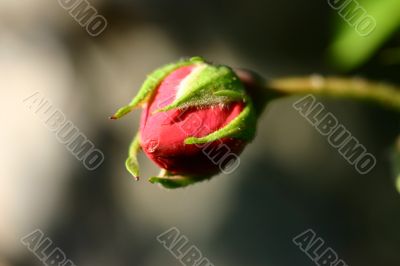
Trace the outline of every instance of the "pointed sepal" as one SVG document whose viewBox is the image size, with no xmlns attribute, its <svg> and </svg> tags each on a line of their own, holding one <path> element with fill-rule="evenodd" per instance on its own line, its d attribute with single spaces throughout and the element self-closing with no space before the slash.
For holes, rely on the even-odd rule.
<svg viewBox="0 0 400 266">
<path fill-rule="evenodd" d="M 200 57 L 191 57 L 193 58 L 181 60 L 177 62 L 169 64 L 157 69 L 147 76 L 147 79 L 145 80 L 138 93 L 131 101 L 128 105 L 124 106 L 117 110 L 115 114 L 110 119 L 118 119 L 132 111 L 134 109 L 147 102 L 151 98 L 155 91 L 157 87 L 162 81 L 163 79 L 175 70 L 181 67 L 196 64 L 200 64 L 204 63 L 204 59 Z"/>
<path fill-rule="evenodd" d="M 205 63 L 199 63 L 194 69 L 182 82 L 172 103 L 155 111 L 156 112 L 162 112 L 171 110 L 177 108 L 195 107 L 208 106 L 242 100 L 246 95 L 244 86 L 243 85 L 233 70 L 227 66 L 217 65 L 212 65 Z"/>
<path fill-rule="evenodd" d="M 254 138 L 256 129 L 256 115 L 250 99 L 247 97 L 245 103 L 246 105 L 242 112 L 225 126 L 222 128 L 203 137 L 190 137 L 185 139 L 185 144 L 200 144 L 212 142 L 218 140 L 222 138 L 236 138 L 241 139 L 246 141 L 250 141 Z"/>
<path fill-rule="evenodd" d="M 180 187 L 185 187 L 194 183 L 210 178 L 211 177 L 198 177 L 179 175 L 175 175 L 169 172 L 164 169 L 162 169 L 159 175 L 159 176 L 149 178 L 149 182 L 153 184 L 159 184 L 165 188 L 171 189 L 182 188 Z"/>
<path fill-rule="evenodd" d="M 138 132 L 135 136 L 133 140 L 130 145 L 128 157 L 125 162 L 126 169 L 130 172 L 136 181 L 139 180 L 139 166 L 137 158 L 137 155 L 140 150 L 140 133 Z"/>
</svg>

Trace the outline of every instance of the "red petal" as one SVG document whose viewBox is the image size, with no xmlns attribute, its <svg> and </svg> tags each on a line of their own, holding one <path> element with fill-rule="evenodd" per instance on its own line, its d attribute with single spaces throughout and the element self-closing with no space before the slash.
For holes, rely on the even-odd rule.
<svg viewBox="0 0 400 266">
<path fill-rule="evenodd" d="M 239 102 L 226 105 L 220 105 L 198 109 L 193 107 L 182 110 L 173 110 L 152 114 L 156 110 L 169 104 L 173 101 L 180 83 L 195 67 L 189 66 L 178 69 L 165 78 L 159 86 L 154 97 L 148 105 L 143 111 L 141 121 L 141 145 L 148 157 L 161 167 L 177 174 L 201 175 L 219 172 L 220 165 L 216 164 L 217 158 L 213 160 L 208 157 L 206 153 L 214 148 L 225 144 L 224 150 L 237 154 L 241 152 L 245 145 L 241 140 L 228 138 L 213 142 L 205 148 L 198 145 L 185 145 L 184 140 L 188 137 L 203 137 L 223 127 L 238 115 L 243 110 L 243 103 Z"/>
</svg>

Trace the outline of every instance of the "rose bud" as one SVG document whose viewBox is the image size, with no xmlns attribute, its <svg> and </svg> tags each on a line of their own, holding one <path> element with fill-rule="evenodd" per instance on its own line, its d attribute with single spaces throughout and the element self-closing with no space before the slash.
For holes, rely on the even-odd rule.
<svg viewBox="0 0 400 266">
<path fill-rule="evenodd" d="M 121 108 L 110 118 L 118 119 L 137 107 L 143 107 L 139 131 L 136 135 L 130 147 L 126 166 L 129 172 L 137 179 L 139 175 L 137 153 L 141 148 L 148 157 L 162 169 L 159 176 L 149 178 L 150 182 L 160 184 L 168 188 L 182 187 L 203 180 L 208 179 L 219 172 L 230 173 L 239 165 L 238 156 L 255 135 L 256 121 L 256 113 L 252 102 L 241 81 L 232 69 L 226 66 L 211 64 L 198 57 L 187 59 L 161 67 L 148 76 L 135 98 L 128 105 Z"/>
</svg>

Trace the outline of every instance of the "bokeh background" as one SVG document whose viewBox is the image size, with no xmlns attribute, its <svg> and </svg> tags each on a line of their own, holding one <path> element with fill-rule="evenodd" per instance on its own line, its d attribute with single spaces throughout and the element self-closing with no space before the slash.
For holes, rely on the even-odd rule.
<svg viewBox="0 0 400 266">
<path fill-rule="evenodd" d="M 377 21 L 377 27 L 368 39 L 354 36 L 354 31 L 326 1 L 272 0 L 225 1 L 97 0 L 88 1 L 108 20 L 108 28 L 99 37 L 91 37 L 55 0 L 0 0 L 0 172 L 0 266 L 22 266 L 41 265 L 40 261 L 20 243 L 20 238 L 38 227 L 77 265 L 105 265 L 172 266 L 181 264 L 155 238 L 174 225 L 215 265 L 239 266 L 244 265 L 303 266 L 316 265 L 292 243 L 292 238 L 310 227 L 350 265 L 400 266 L 400 196 L 395 188 L 389 165 L 390 147 L 400 129 L 399 114 L 370 105 L 348 101 L 323 100 L 324 105 L 378 158 L 377 167 L 368 175 L 359 175 L 291 106 L 296 96 L 271 103 L 259 120 L 258 135 L 241 156 L 241 166 L 233 174 L 220 176 L 184 189 L 169 191 L 150 184 L 144 179 L 159 172 L 144 156 L 140 157 L 143 180 L 135 183 L 125 170 L 124 163 L 130 141 L 138 127 L 138 111 L 117 122 L 108 120 L 109 115 L 133 97 L 147 74 L 157 67 L 185 56 L 200 55 L 214 62 L 251 69 L 268 78 L 314 73 L 362 77 L 400 84 L 400 64 L 399 5 L 397 0 L 374 1 L 370 0 L 358 1 Z M 105 162 L 95 171 L 87 171 L 24 104 L 22 100 L 38 90 L 66 115 L 105 155 Z"/>
</svg>

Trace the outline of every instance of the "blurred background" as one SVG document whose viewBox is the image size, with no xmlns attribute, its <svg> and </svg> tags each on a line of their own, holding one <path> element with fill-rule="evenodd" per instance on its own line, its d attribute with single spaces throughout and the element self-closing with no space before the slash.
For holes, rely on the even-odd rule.
<svg viewBox="0 0 400 266">
<path fill-rule="evenodd" d="M 315 129 L 291 107 L 296 96 L 271 103 L 259 120 L 258 135 L 242 154 L 240 167 L 233 174 L 220 176 L 187 188 L 169 191 L 150 184 L 145 178 L 158 173 L 158 169 L 142 155 L 140 159 L 143 180 L 135 183 L 125 169 L 124 163 L 130 141 L 138 127 L 138 111 L 118 121 L 110 121 L 107 117 L 133 97 L 147 74 L 157 67 L 185 56 L 202 56 L 213 62 L 254 70 L 267 78 L 316 73 L 322 74 L 366 77 L 374 80 L 400 84 L 400 2 L 396 0 L 357 0 L 376 21 L 376 28 L 369 36 L 361 37 L 326 1 L 272 0 L 225 1 L 93 0 L 88 1 L 109 22 L 106 30 L 97 37 L 91 37 L 57 1 L 41 0 L 0 0 L 0 117 L 2 124 L 0 136 L 0 266 L 29 266 L 42 264 L 20 241 L 21 237 L 39 228 L 77 265 L 120 265 L 157 266 L 182 265 L 155 238 L 174 225 L 215 265 L 288 266 L 316 265 L 291 242 L 293 237 L 311 227 L 349 265 L 400 265 L 400 196 L 395 188 L 390 169 L 390 148 L 400 128 L 399 114 L 370 105 L 348 101 L 323 100 L 324 104 L 377 159 L 377 167 L 367 175 L 359 175 Z M 21 102 L 37 90 L 66 115 L 105 155 L 105 162 L 96 171 L 88 171 L 56 138 L 36 115 Z"/>
</svg>

